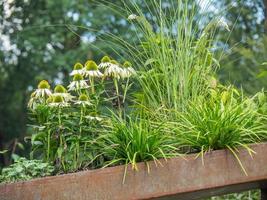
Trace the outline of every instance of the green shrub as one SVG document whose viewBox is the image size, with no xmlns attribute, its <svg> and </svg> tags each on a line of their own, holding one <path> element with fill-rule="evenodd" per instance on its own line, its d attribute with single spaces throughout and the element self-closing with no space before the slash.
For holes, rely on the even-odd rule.
<svg viewBox="0 0 267 200">
<path fill-rule="evenodd" d="M 247 199 L 252 200 L 259 200 L 260 198 L 260 191 L 256 190 L 257 191 L 251 191 L 239 193 L 231 194 L 218 197 L 212 197 L 204 200 L 249 200 Z"/>
<path fill-rule="evenodd" d="M 2 169 L 2 172 L 0 176 L 0 182 L 3 183 L 9 183 L 19 181 L 24 181 L 29 180 L 35 178 L 48 176 L 52 175 L 54 171 L 54 167 L 47 163 L 44 163 L 40 160 L 27 160 L 26 158 L 20 157 L 15 160 L 14 164 L 12 164 L 8 167 Z"/>
<path fill-rule="evenodd" d="M 80 63 L 75 64 L 71 73 L 72 80 L 66 88 L 62 85 L 56 85 L 52 91 L 49 83 L 44 80 L 39 83 L 37 89 L 34 90 L 28 105 L 30 111 L 33 133 L 31 140 L 32 144 L 32 149 L 31 156 L 48 162 L 55 163 L 56 169 L 60 172 L 71 172 L 83 169 L 87 167 L 95 168 L 102 165 L 95 158 L 99 154 L 96 150 L 94 142 L 101 132 L 104 127 L 109 121 L 107 117 L 110 109 L 122 116 L 124 112 L 124 104 L 126 100 L 126 94 L 131 84 L 130 78 L 135 75 L 135 70 L 131 67 L 131 63 L 126 60 L 123 65 L 105 56 L 98 65 L 92 60 L 88 60 L 84 65 Z"/>
</svg>

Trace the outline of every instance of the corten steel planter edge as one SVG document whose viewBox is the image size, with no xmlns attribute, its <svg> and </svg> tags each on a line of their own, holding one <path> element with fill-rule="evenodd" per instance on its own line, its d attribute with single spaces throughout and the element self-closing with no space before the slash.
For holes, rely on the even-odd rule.
<svg viewBox="0 0 267 200">
<path fill-rule="evenodd" d="M 184 159 L 180 157 L 160 161 L 164 166 L 155 166 L 154 162 L 149 162 L 150 172 L 148 175 L 146 163 L 138 163 L 138 171 L 132 171 L 130 165 L 127 170 L 126 179 L 124 184 L 122 183 L 125 167 L 123 166 L 112 167 L 104 169 L 91 170 L 71 174 L 35 179 L 31 181 L 0 185 L 0 200 L 37 200 L 41 199 L 50 200 L 72 200 L 70 199 L 81 200 L 89 199 L 96 200 L 125 200 L 148 199 L 170 197 L 177 195 L 181 198 L 185 194 L 195 193 L 196 195 L 202 191 L 209 191 L 216 190 L 220 191 L 222 187 L 230 187 L 239 186 L 251 184 L 251 187 L 257 187 L 261 184 L 265 184 L 267 180 L 267 143 L 250 145 L 250 147 L 257 153 L 251 157 L 245 149 L 240 148 L 238 155 L 248 175 L 243 172 L 235 157 L 227 150 L 212 151 L 204 156 L 204 166 L 201 158 L 196 158 L 196 154 L 188 155 Z"/>
</svg>

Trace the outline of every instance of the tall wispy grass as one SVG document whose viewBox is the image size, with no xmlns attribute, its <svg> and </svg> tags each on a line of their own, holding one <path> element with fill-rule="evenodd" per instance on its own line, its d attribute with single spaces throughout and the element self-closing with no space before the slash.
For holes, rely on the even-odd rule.
<svg viewBox="0 0 267 200">
<path fill-rule="evenodd" d="M 129 41 L 124 40 L 112 34 L 106 36 L 112 38 L 111 46 L 115 47 L 120 46 L 124 53 L 124 56 L 131 60 L 139 70 L 138 80 L 141 90 L 138 96 L 138 102 L 149 108 L 154 109 L 159 107 L 178 110 L 184 110 L 189 100 L 197 99 L 199 95 L 203 94 L 207 92 L 207 83 L 214 74 L 219 63 L 214 59 L 211 49 L 213 43 L 214 35 L 218 27 L 227 25 L 221 22 L 221 16 L 216 17 L 210 21 L 204 21 L 209 18 L 201 16 L 200 4 L 202 4 L 202 10 L 210 6 L 208 2 L 204 7 L 203 1 L 171 1 L 154 0 L 141 4 L 135 1 L 127 2 L 122 1 L 124 4 L 124 8 L 119 7 L 115 4 L 103 0 L 103 5 L 107 6 L 115 12 L 125 13 L 131 17 L 128 18 L 131 23 L 130 29 L 134 30 L 136 34 L 135 40 Z"/>
</svg>

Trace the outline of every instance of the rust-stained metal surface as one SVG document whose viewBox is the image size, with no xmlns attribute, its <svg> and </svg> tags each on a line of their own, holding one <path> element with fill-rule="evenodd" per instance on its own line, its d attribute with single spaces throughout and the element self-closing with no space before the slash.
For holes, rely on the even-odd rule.
<svg viewBox="0 0 267 200">
<path fill-rule="evenodd" d="M 113 167 L 109 168 L 58 176 L 32 180 L 32 181 L 3 185 L 0 186 L 0 199 L 3 200 L 126 200 L 149 199 L 157 198 L 162 199 L 192 199 L 196 199 L 200 193 L 206 191 L 213 195 L 221 193 L 229 190 L 223 188 L 231 188 L 240 187 L 241 191 L 243 184 L 246 189 L 257 187 L 264 187 L 267 180 L 267 144 L 251 145 L 253 150 L 257 152 L 252 158 L 245 150 L 241 149 L 238 155 L 243 165 L 247 172 L 248 176 L 245 175 L 237 161 L 232 154 L 225 150 L 216 151 L 209 153 L 204 156 L 204 167 L 201 158 L 195 159 L 196 155 L 192 155 L 186 156 L 186 160 L 182 158 L 174 158 L 167 161 L 161 161 L 164 167 L 160 166 L 156 167 L 153 162 L 150 162 L 150 173 L 148 174 L 146 165 L 140 162 L 138 172 L 132 171 L 130 167 L 128 169 L 125 184 L 122 183 L 124 172 L 124 166 Z M 190 193 L 195 194 L 190 196 Z"/>
</svg>

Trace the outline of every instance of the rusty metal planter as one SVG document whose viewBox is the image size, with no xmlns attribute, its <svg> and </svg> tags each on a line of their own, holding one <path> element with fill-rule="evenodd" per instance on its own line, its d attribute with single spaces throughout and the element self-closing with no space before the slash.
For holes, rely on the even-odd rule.
<svg viewBox="0 0 267 200">
<path fill-rule="evenodd" d="M 238 155 L 248 175 L 246 176 L 235 158 L 229 151 L 225 150 L 214 151 L 205 155 L 203 164 L 201 158 L 195 159 L 196 155 L 191 155 L 185 156 L 186 160 L 182 158 L 176 158 L 170 159 L 166 162 L 162 160 L 163 166 L 155 166 L 153 162 L 150 163 L 151 169 L 148 174 L 146 165 L 143 163 L 138 164 L 139 172 L 133 171 L 128 167 L 126 179 L 124 184 L 122 183 L 125 167 L 121 166 L 82 172 L 38 179 L 30 181 L 11 184 L 0 185 L 0 200 L 73 200 L 106 200 L 151 199 L 196 199 L 204 197 L 249 189 L 258 188 L 265 189 L 267 182 L 267 143 L 260 144 L 252 145 L 251 148 L 257 153 L 251 157 L 245 149 L 240 149 Z"/>
</svg>

